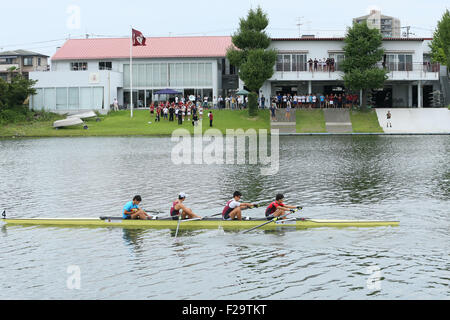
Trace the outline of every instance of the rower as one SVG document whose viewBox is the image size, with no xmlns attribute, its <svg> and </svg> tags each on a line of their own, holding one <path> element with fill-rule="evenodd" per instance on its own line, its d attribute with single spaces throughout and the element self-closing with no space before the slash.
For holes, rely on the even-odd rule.
<svg viewBox="0 0 450 320">
<path fill-rule="evenodd" d="M 276 196 L 276 200 L 270 204 L 267 208 L 265 213 L 266 217 L 268 220 L 285 215 L 287 211 L 289 211 L 292 209 L 298 209 L 302 208 L 298 206 L 293 206 L 285 205 L 283 202 L 284 198 L 284 194 L 277 194 Z"/>
<path fill-rule="evenodd" d="M 239 191 L 235 191 L 233 195 L 233 198 L 227 202 L 225 208 L 223 209 L 222 216 L 223 220 L 237 220 L 242 221 L 242 215 L 241 211 L 244 209 L 251 208 L 255 207 L 255 205 L 250 203 L 241 203 L 239 202 L 242 196 L 242 195 Z"/>
<path fill-rule="evenodd" d="M 140 208 L 139 209 L 139 205 L 142 200 L 141 196 L 138 195 L 134 197 L 132 201 L 126 203 L 123 209 L 123 219 L 126 220 L 139 220 L 137 219 L 144 220 L 150 220 L 151 218 L 145 211 Z"/>
<path fill-rule="evenodd" d="M 183 219 L 201 219 L 201 217 L 193 213 L 193 212 L 190 208 L 184 207 L 186 206 L 182 203 L 186 200 L 187 195 L 183 192 L 179 194 L 178 199 L 173 204 L 170 210 L 170 214 L 173 219 L 174 220 L 178 220 L 181 213 Z"/>
</svg>

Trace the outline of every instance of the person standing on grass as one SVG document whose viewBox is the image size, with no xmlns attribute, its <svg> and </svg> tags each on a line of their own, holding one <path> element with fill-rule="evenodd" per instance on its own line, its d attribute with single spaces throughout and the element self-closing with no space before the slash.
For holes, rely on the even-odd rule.
<svg viewBox="0 0 450 320">
<path fill-rule="evenodd" d="M 276 108 L 277 105 L 276 102 L 275 98 L 272 102 L 272 103 L 270 107 L 272 121 L 276 121 Z"/>
<path fill-rule="evenodd" d="M 214 117 L 212 111 L 210 111 L 208 115 L 210 122 L 210 127 L 213 127 L 213 121 Z"/>
<path fill-rule="evenodd" d="M 264 96 L 265 95 L 262 95 L 260 100 L 261 104 L 261 108 L 264 109 L 265 109 L 265 100 L 266 100 Z"/>
<path fill-rule="evenodd" d="M 172 104 L 169 109 L 169 122 L 173 122 L 174 120 L 174 107 Z"/>
<path fill-rule="evenodd" d="M 178 109 L 177 118 L 178 116 L 178 124 L 181 125 L 183 124 L 183 113 L 181 109 Z"/>
</svg>

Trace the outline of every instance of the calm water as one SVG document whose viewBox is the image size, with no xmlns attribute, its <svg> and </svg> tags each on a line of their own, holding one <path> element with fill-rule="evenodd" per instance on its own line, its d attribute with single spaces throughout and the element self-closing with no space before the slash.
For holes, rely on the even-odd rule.
<svg viewBox="0 0 450 320">
<path fill-rule="evenodd" d="M 287 203 L 304 205 L 303 216 L 312 218 L 393 219 L 402 221 L 400 227 L 331 229 L 259 231 L 248 234 L 218 230 L 185 231 L 175 240 L 173 230 L 139 230 L 0 226 L 0 299 L 137 299 L 313 299 L 449 299 L 450 295 L 450 140 L 448 136 L 412 137 L 281 137 L 280 170 L 276 176 L 262 176 L 256 165 L 172 165 L 170 155 L 173 144 L 169 138 L 82 138 L 23 140 L 0 140 L 0 210 L 6 209 L 10 217 L 97 217 L 101 215 L 120 215 L 123 204 L 136 194 L 143 195 L 143 207 L 167 211 L 179 191 L 184 190 L 189 196 L 187 204 L 202 215 L 218 213 L 235 189 L 242 190 L 246 201 L 268 201 L 278 192 L 285 192 Z M 79 270 L 79 287 L 73 287 L 73 271 Z M 246 212 L 251 216 L 263 216 L 263 208 Z"/>
</svg>

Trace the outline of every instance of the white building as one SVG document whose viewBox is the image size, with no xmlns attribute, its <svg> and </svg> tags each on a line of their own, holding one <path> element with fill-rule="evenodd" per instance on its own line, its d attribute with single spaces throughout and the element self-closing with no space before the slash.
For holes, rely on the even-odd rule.
<svg viewBox="0 0 450 320">
<path fill-rule="evenodd" d="M 394 17 L 384 15 L 383 16 L 379 10 L 371 10 L 369 15 L 367 15 L 353 19 L 353 23 L 360 23 L 365 21 L 369 27 L 379 30 L 383 37 L 388 38 L 392 37 L 397 38 L 401 37 L 401 23 L 399 19 Z"/>
<path fill-rule="evenodd" d="M 340 63 L 344 58 L 344 38 L 278 38 L 272 40 L 271 47 L 278 51 L 278 57 L 273 77 L 266 82 L 261 90 L 265 97 L 274 96 L 278 93 L 301 94 L 315 94 L 320 93 L 327 94 L 344 92 L 345 88 L 342 80 L 343 74 L 340 70 Z M 385 50 L 385 58 L 379 64 L 380 69 L 384 67 L 390 71 L 384 88 L 380 88 L 373 92 L 375 107 L 429 107 L 429 93 L 439 88 L 439 66 L 429 64 L 429 49 L 425 39 L 385 38 L 382 44 Z M 334 72 L 320 67 L 320 61 L 324 61 L 328 58 L 333 58 L 335 62 Z M 309 59 L 318 60 L 317 70 L 313 66 L 310 72 Z"/>
<path fill-rule="evenodd" d="M 30 107 L 36 109 L 44 109 L 63 113 L 84 110 L 108 111 L 116 97 L 122 106 L 128 107 L 130 103 L 130 39 L 92 39 L 68 40 L 51 59 L 51 72 L 30 72 L 30 78 L 38 81 L 36 85 L 37 94 L 32 98 Z M 243 84 L 238 79 L 235 68 L 231 66 L 226 58 L 227 49 L 232 45 L 231 37 L 169 37 L 165 38 L 147 38 L 147 47 L 133 47 L 133 100 L 135 108 L 147 107 L 156 99 L 166 99 L 153 94 L 158 90 L 169 88 L 182 92 L 184 96 L 193 95 L 207 96 L 211 99 L 242 88 Z M 264 83 L 260 93 L 267 97 L 274 96 L 278 93 L 321 93 L 326 94 L 339 92 L 345 90 L 339 64 L 344 59 L 343 38 L 278 38 L 272 40 L 271 46 L 279 53 L 273 77 Z M 386 52 L 385 58 L 379 64 L 380 68 L 384 67 L 390 70 L 389 78 L 384 87 L 374 92 L 375 105 L 379 107 L 425 107 L 429 105 L 428 93 L 439 88 L 439 68 L 429 64 L 429 52 L 425 43 L 430 39 L 413 39 L 387 38 L 382 42 Z M 335 61 L 335 71 L 325 70 L 319 66 L 310 72 L 308 60 L 324 60 L 332 57 Z"/>
<path fill-rule="evenodd" d="M 31 107 L 35 109 L 45 109 L 62 113 L 83 110 L 109 110 L 115 98 L 119 100 L 119 104 L 129 108 L 131 87 L 130 74 L 130 39 L 118 38 L 114 39 L 91 39 L 69 40 L 61 47 L 51 59 L 51 72 L 35 72 L 30 75 L 31 79 L 38 80 L 36 87 L 37 93 L 31 100 Z M 182 92 L 184 96 L 192 95 L 209 96 L 211 101 L 213 96 L 218 97 L 220 88 L 225 88 L 230 85 L 232 90 L 238 87 L 237 75 L 233 75 L 233 69 L 225 60 L 226 50 L 231 44 L 231 37 L 169 37 L 167 38 L 148 38 L 146 47 L 133 47 L 133 104 L 135 108 L 148 107 L 154 99 L 167 98 L 154 95 L 159 90 L 169 88 Z"/>
</svg>

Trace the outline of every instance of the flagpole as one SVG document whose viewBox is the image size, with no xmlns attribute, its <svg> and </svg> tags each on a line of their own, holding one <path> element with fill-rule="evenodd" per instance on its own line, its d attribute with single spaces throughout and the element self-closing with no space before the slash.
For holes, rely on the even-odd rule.
<svg viewBox="0 0 450 320">
<path fill-rule="evenodd" d="M 133 71 L 132 73 L 133 68 L 132 63 L 133 45 L 133 30 L 132 26 L 130 26 L 131 28 L 130 48 L 130 92 L 131 110 L 131 118 L 133 118 Z"/>
</svg>

